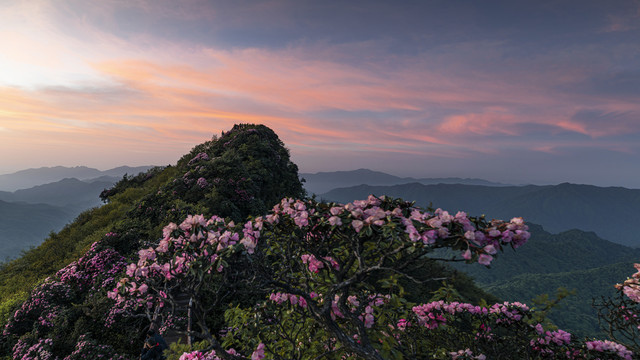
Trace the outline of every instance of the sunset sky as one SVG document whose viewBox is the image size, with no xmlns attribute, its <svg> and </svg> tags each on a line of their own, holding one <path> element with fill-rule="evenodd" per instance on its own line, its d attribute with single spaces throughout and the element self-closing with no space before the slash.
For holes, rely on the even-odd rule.
<svg viewBox="0 0 640 360">
<path fill-rule="evenodd" d="M 554 184 L 564 182 L 640 188 L 640 0 L 430 1 L 341 1 L 271 0 L 267 1 L 157 0 L 0 0 L 0 175 L 31 167 L 84 165 L 104 169 L 124 165 L 170 165 L 191 148 L 237 123 L 264 123 L 279 134 L 302 172 L 311 172 L 368 168 L 403 176 L 426 177 L 475 177 L 510 183 Z"/>
</svg>

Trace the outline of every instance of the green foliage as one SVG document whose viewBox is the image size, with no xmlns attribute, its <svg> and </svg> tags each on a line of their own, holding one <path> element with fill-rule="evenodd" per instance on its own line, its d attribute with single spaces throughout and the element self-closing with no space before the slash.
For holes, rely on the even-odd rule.
<svg viewBox="0 0 640 360">
<path fill-rule="evenodd" d="M 494 354 L 507 354 L 511 342 L 528 346 L 532 330 L 528 324 L 507 329 L 501 319 L 489 318 L 480 320 L 468 314 L 452 319 L 431 333 L 414 327 L 405 332 L 398 332 L 400 321 L 415 316 L 409 309 L 416 304 L 438 299 L 484 304 L 498 299 L 474 285 L 470 277 L 426 256 L 421 241 L 406 241 L 407 233 L 397 218 L 389 215 L 383 227 L 351 218 L 348 211 L 342 214 L 343 228 L 328 223 L 328 204 L 313 204 L 327 216 L 314 219 L 318 225 L 309 232 L 291 218 L 282 228 L 266 228 L 256 254 L 237 246 L 222 255 L 216 264 L 205 262 L 200 270 L 189 270 L 189 279 L 164 288 L 171 296 L 181 292 L 194 298 L 196 337 L 209 340 L 190 347 L 177 343 L 167 352 L 169 359 L 177 359 L 184 351 L 209 350 L 220 340 L 218 349 L 235 347 L 250 352 L 262 342 L 271 356 L 292 359 L 312 358 L 331 349 L 326 357 L 359 358 L 359 341 L 367 352 L 373 343 L 383 357 L 391 359 L 418 358 L 429 352 L 436 358 L 450 358 L 448 351 L 466 345 Z M 113 301 L 106 296 L 115 286 L 87 291 L 78 285 L 64 303 L 54 303 L 58 312 L 51 325 L 43 326 L 26 316 L 17 321 L 12 315 L 33 288 L 49 277 L 58 280 L 56 272 L 82 256 L 94 244 L 116 251 L 136 263 L 138 250 L 156 247 L 164 225 L 172 222 L 179 223 L 189 214 L 214 214 L 234 220 L 241 229 L 248 215 L 263 215 L 284 197 L 302 198 L 304 194 L 295 166 L 277 135 L 266 126 L 242 124 L 216 138 L 195 147 L 174 166 L 155 168 L 136 176 L 126 176 L 112 188 L 100 194 L 105 206 L 84 212 L 61 231 L 52 235 L 40 246 L 0 268 L 0 322 L 13 321 L 17 330 L 0 340 L 0 356 L 9 355 L 14 344 L 32 345 L 51 338 L 42 347 L 62 358 L 75 352 L 76 359 L 88 354 L 124 354 L 137 355 L 154 308 L 148 307 L 122 315 L 109 327 L 104 326 L 112 319 Z M 452 224 L 447 230 L 457 231 L 457 236 L 438 239 L 434 247 L 453 247 L 458 254 L 467 245 L 461 223 Z M 400 211 L 405 221 L 410 216 L 412 204 L 386 198 L 387 211 Z M 293 304 L 291 298 L 283 305 L 267 299 L 277 290 L 309 303 L 309 307 Z M 312 255 L 325 266 L 317 273 L 299 262 L 304 255 Z M 485 322 L 493 327 L 497 338 L 472 338 L 485 328 Z M 552 315 L 556 301 L 540 298 L 540 307 Z M 411 223 L 425 233 L 431 228 L 413 218 Z M 514 299 L 509 294 L 501 293 L 498 284 L 493 284 L 500 297 Z M 489 227 L 483 219 L 474 219 L 474 226 Z M 345 317 L 336 316 L 332 309 L 332 300 Z M 531 279 L 523 278 L 534 291 L 539 289 Z M 366 323 L 367 316 L 374 314 L 376 323 Z M 485 249 L 478 247 L 476 257 Z M 525 316 L 537 321 L 525 310 Z M 346 302 L 353 295 L 356 302 Z M 358 220 L 362 229 L 355 230 Z M 79 349 L 80 342 L 88 347 Z"/>
<path fill-rule="evenodd" d="M 288 151 L 272 130 L 263 125 L 237 125 L 229 132 L 197 146 L 174 166 L 155 168 L 135 176 L 125 176 L 114 187 L 103 192 L 100 197 L 106 204 L 81 214 L 58 233 L 53 233 L 38 247 L 27 251 L 22 257 L 2 265 L 0 269 L 0 325 L 4 326 L 11 316 L 27 297 L 28 292 L 47 278 L 55 276 L 56 272 L 82 256 L 94 242 L 100 242 L 103 246 L 114 249 L 126 257 L 133 257 L 138 250 L 156 242 L 163 226 L 193 213 L 214 213 L 240 220 L 251 214 L 262 214 L 285 196 L 301 197 L 304 193 L 297 174 L 297 166 L 291 162 Z M 107 288 L 97 292 L 83 292 L 73 304 L 65 304 L 65 309 L 56 320 L 52 329 L 40 332 L 39 337 L 46 333 L 56 337 L 54 348 L 59 354 L 68 354 L 73 351 L 75 344 L 82 334 L 100 334 L 101 343 L 109 345 L 118 352 L 136 353 L 143 339 L 143 331 L 149 320 L 145 318 L 115 324 L 112 329 L 105 328 L 105 320 L 114 302 L 106 298 Z M 17 339 L 5 337 L 0 353 L 7 354 Z M 105 236 L 108 232 L 118 236 Z M 217 314 L 222 316 L 224 308 Z"/>
<path fill-rule="evenodd" d="M 446 302 L 459 302 L 464 300 L 460 294 L 453 285 L 449 284 L 444 280 L 442 286 L 434 292 L 430 300 L 431 301 L 437 301 L 442 300 Z"/>
<path fill-rule="evenodd" d="M 568 297 L 576 294 L 576 290 L 569 290 L 563 287 L 561 287 L 556 290 L 555 298 L 550 298 L 549 294 L 541 294 L 533 298 L 530 302 L 536 310 L 536 314 L 532 317 L 532 324 L 542 323 L 546 325 L 547 328 L 554 329 L 558 328 L 548 319 L 548 315 L 551 310 L 558 307 L 562 300 Z"/>
</svg>

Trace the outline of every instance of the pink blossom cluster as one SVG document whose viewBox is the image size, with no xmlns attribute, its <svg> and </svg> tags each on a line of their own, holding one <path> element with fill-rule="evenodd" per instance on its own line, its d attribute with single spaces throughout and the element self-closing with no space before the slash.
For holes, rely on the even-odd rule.
<svg viewBox="0 0 640 360">
<path fill-rule="evenodd" d="M 127 264 L 124 257 L 114 250 L 109 248 L 100 251 L 101 242 L 95 242 L 83 257 L 78 260 L 73 262 L 64 268 L 58 271 L 56 275 L 61 282 L 74 286 L 78 286 L 81 291 L 89 287 L 100 289 L 104 287 L 111 287 L 115 281 L 115 278 Z"/>
<path fill-rule="evenodd" d="M 599 340 L 594 341 L 587 341 L 586 344 L 588 350 L 592 350 L 604 353 L 608 352 L 612 352 L 616 354 L 621 358 L 628 360 L 633 359 L 633 353 L 624 346 L 620 344 L 611 341 L 605 340 L 603 341 Z"/>
<path fill-rule="evenodd" d="M 465 312 L 476 315 L 485 315 L 489 314 L 489 309 L 471 304 L 455 302 L 448 303 L 441 300 L 412 307 L 412 312 L 417 318 L 418 324 L 429 329 L 434 329 L 442 325 L 447 323 L 446 314 L 456 315 L 455 314 Z"/>
<path fill-rule="evenodd" d="M 380 227 L 393 223 L 401 226 L 409 241 L 433 247 L 437 242 L 454 238 L 458 238 L 466 243 L 466 249 L 462 253 L 463 258 L 471 260 L 474 254 L 477 255 L 477 261 L 484 265 L 489 265 L 493 259 L 493 255 L 505 245 L 509 245 L 516 248 L 526 243 L 530 236 L 528 229 L 522 218 L 514 218 L 508 223 L 498 220 L 492 220 L 487 227 L 481 227 L 475 219 L 470 219 L 465 212 L 458 212 L 455 216 L 439 208 L 432 214 L 413 207 L 408 210 L 397 207 L 393 209 L 385 209 L 380 206 L 386 198 L 371 195 L 365 200 L 359 200 L 343 205 L 338 205 L 330 207 L 327 212 L 317 212 L 310 202 L 285 198 L 273 208 L 272 213 L 266 216 L 265 220 L 272 224 L 277 224 L 283 216 L 290 217 L 299 228 L 307 228 L 311 222 L 318 224 L 326 223 L 333 227 L 341 226 L 345 229 L 351 229 L 357 234 L 361 234 L 364 228 Z"/>
<path fill-rule="evenodd" d="M 233 221 L 228 223 L 222 218 L 215 216 L 208 219 L 201 215 L 190 215 L 180 224 L 171 223 L 163 228 L 163 237 L 157 246 L 138 250 L 138 262 L 127 265 L 126 270 L 127 277 L 123 278 L 108 291 L 107 296 L 116 301 L 117 306 L 126 306 L 126 300 L 134 298 L 138 306 L 152 307 L 156 303 L 161 306 L 168 295 L 159 289 L 152 291 L 153 282 L 160 283 L 188 276 L 189 271 L 202 271 L 209 274 L 213 271 L 221 272 L 224 268 L 223 258 L 226 251 L 233 251 L 234 245 L 242 245 L 242 249 L 251 254 L 257 246 L 263 224 L 261 218 L 246 222 L 240 233 Z"/>
<path fill-rule="evenodd" d="M 111 345 L 102 345 L 84 335 L 81 335 L 78 340 L 72 353 L 64 358 L 64 360 L 74 360 L 97 359 L 127 360 L 124 356 L 117 354 Z"/>
<path fill-rule="evenodd" d="M 430 330 L 434 330 L 454 319 L 457 314 L 468 313 L 481 320 L 480 330 L 487 332 L 484 338 L 491 339 L 491 328 L 487 326 L 490 322 L 510 326 L 518 323 L 522 324 L 530 309 L 524 304 L 516 302 L 510 303 L 495 304 L 488 308 L 457 302 L 447 303 L 443 301 L 437 301 L 417 306 L 412 309 L 418 324 Z M 623 359 L 632 359 L 632 353 L 623 345 L 609 341 L 593 341 L 587 342 L 583 345 L 572 342 L 572 335 L 564 330 L 545 331 L 540 323 L 531 328 L 539 336 L 530 342 L 531 349 L 536 351 L 544 357 L 557 358 L 580 358 L 581 354 L 594 351 L 613 353 Z M 455 359 L 474 359 L 467 350 L 449 353 Z M 396 326 L 398 330 L 403 332 L 412 324 L 405 319 L 401 319 Z"/>
<path fill-rule="evenodd" d="M 291 294 L 283 293 L 277 292 L 279 293 L 272 293 L 269 298 L 269 300 L 273 301 L 279 305 L 289 301 L 293 305 L 298 305 L 303 308 L 307 308 L 307 302 L 303 296 L 298 296 Z"/>
<path fill-rule="evenodd" d="M 200 161 L 205 161 L 209 160 L 209 157 L 207 153 L 201 152 L 195 156 L 188 162 L 188 166 L 190 166 Z"/>
<path fill-rule="evenodd" d="M 571 334 L 567 332 L 560 329 L 556 331 L 547 331 L 545 332 L 541 324 L 537 324 L 535 327 L 537 333 L 541 336 L 536 340 L 531 340 L 531 345 L 535 347 L 539 344 L 543 345 L 547 345 L 553 343 L 560 345 L 569 345 L 571 342 Z"/>
<path fill-rule="evenodd" d="M 416 316 L 418 324 L 429 329 L 435 329 L 442 325 L 446 324 L 450 320 L 446 317 L 464 313 L 484 317 L 492 316 L 496 324 L 510 324 L 521 321 L 530 310 L 527 305 L 517 302 L 510 303 L 506 302 L 501 304 L 497 303 L 489 307 L 483 307 L 466 303 L 454 302 L 448 303 L 441 300 L 412 307 L 412 312 Z M 409 324 L 404 318 L 402 324 L 398 324 L 398 329 L 403 331 Z M 484 331 L 490 331 L 490 328 L 485 328 Z"/>
<path fill-rule="evenodd" d="M 209 186 L 208 182 L 207 181 L 204 177 L 200 177 L 199 179 L 198 177 L 196 184 L 202 189 L 203 189 Z"/>
<path fill-rule="evenodd" d="M 501 304 L 497 303 L 493 305 L 489 309 L 489 313 L 494 314 L 498 314 L 502 317 L 498 319 L 497 318 L 496 323 L 504 323 L 509 324 L 517 322 L 522 320 L 524 314 L 530 311 L 529 307 L 525 304 L 518 302 L 513 302 L 511 303 L 505 302 Z"/>
<path fill-rule="evenodd" d="M 75 297 L 75 293 L 68 284 L 56 281 L 49 277 L 45 282 L 37 287 L 31 292 L 30 296 L 15 312 L 11 318 L 7 323 L 3 331 L 3 335 L 21 335 L 26 331 L 30 331 L 31 327 L 34 322 L 43 327 L 51 327 L 53 321 L 59 313 L 62 304 L 67 304 Z"/>
<path fill-rule="evenodd" d="M 325 267 L 325 262 L 329 264 L 333 268 L 336 270 L 340 270 L 340 266 L 338 262 L 333 258 L 329 256 L 322 257 L 322 260 L 318 260 L 313 254 L 305 254 L 300 256 L 303 264 L 307 264 L 310 272 L 317 273 L 323 268 Z"/>
<path fill-rule="evenodd" d="M 53 345 L 53 341 L 47 338 L 45 339 L 40 339 L 32 345 L 30 345 L 22 340 L 20 340 L 16 343 L 12 349 L 13 351 L 13 359 L 20 360 L 55 360 L 59 359 L 52 354 L 51 348 Z"/>
<path fill-rule="evenodd" d="M 640 262 L 633 265 L 637 271 L 637 272 L 633 274 L 631 278 L 629 278 L 622 284 L 617 284 L 616 288 L 623 291 L 623 293 L 633 301 L 640 304 Z"/>
</svg>

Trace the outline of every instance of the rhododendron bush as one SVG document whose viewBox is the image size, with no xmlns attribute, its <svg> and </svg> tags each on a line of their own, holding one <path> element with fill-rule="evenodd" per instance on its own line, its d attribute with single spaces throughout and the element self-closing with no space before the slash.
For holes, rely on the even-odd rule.
<svg viewBox="0 0 640 360">
<path fill-rule="evenodd" d="M 217 217 L 189 216 L 180 224 L 168 224 L 157 246 L 140 250 L 138 261 L 127 266 L 126 274 L 108 294 L 116 304 L 152 314 L 158 319 L 175 313 L 179 306 L 177 298 L 187 294 L 191 299 L 194 326 L 190 334 L 211 344 L 209 353 L 185 353 L 183 358 L 273 358 L 304 359 L 320 357 L 337 358 L 395 359 L 423 357 L 468 359 L 495 358 L 631 358 L 631 354 L 624 346 L 580 341 L 561 330 L 544 329 L 542 325 L 532 323 L 532 310 L 520 303 L 506 303 L 486 306 L 438 301 L 412 305 L 404 296 L 407 291 L 398 280 L 406 276 L 418 286 L 421 282 L 406 270 L 417 261 L 430 261 L 429 254 L 436 248 L 451 248 L 460 260 L 489 265 L 504 247 L 518 248 L 527 241 L 529 234 L 521 217 L 508 222 L 469 217 L 461 211 L 454 215 L 439 209 L 429 213 L 401 200 L 371 196 L 367 199 L 344 205 L 320 203 L 313 200 L 284 199 L 266 215 L 238 224 Z"/>
<path fill-rule="evenodd" d="M 598 310 L 600 322 L 612 339 L 622 342 L 635 352 L 640 354 L 640 264 L 635 264 L 636 273 L 622 283 L 615 286 L 618 291 L 617 297 L 613 298 L 602 298 L 599 302 L 594 301 L 594 307 Z M 608 343 L 602 346 L 613 346 Z"/>
</svg>

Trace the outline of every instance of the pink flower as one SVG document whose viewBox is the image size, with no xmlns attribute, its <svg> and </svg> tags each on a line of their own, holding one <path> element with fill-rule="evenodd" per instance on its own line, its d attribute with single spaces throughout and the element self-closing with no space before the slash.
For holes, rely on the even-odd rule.
<svg viewBox="0 0 640 360">
<path fill-rule="evenodd" d="M 497 253 L 497 251 L 494 246 L 495 245 L 488 244 L 490 245 L 485 246 L 483 249 L 486 253 L 492 255 Z"/>
<path fill-rule="evenodd" d="M 169 224 L 163 228 L 163 234 L 164 238 L 168 238 L 171 236 L 172 232 L 178 229 L 178 227 L 175 223 L 171 223 Z"/>
<path fill-rule="evenodd" d="M 289 300 L 292 305 L 296 305 L 298 302 L 298 297 L 292 294 L 289 295 Z"/>
<path fill-rule="evenodd" d="M 338 262 L 334 259 L 331 257 L 327 257 L 329 256 L 323 258 L 323 259 L 328 261 L 335 270 L 340 270 L 340 266 Z"/>
<path fill-rule="evenodd" d="M 162 240 L 161 240 L 158 246 L 155 250 L 159 253 L 166 253 L 169 249 L 169 241 L 165 239 L 164 239 Z"/>
<path fill-rule="evenodd" d="M 299 305 L 303 308 L 307 308 L 307 303 L 305 299 L 301 296 L 300 295 L 298 302 Z"/>
<path fill-rule="evenodd" d="M 265 347 L 264 343 L 260 343 L 254 352 L 252 353 L 251 360 L 260 360 L 264 358 L 265 357 L 264 353 L 264 349 Z"/>
<path fill-rule="evenodd" d="M 359 233 L 361 230 L 364 224 L 363 221 L 358 220 L 354 220 L 351 225 L 352 225 L 356 232 Z"/>
<path fill-rule="evenodd" d="M 141 250 L 138 252 L 139 256 L 139 261 L 142 262 L 143 262 L 148 259 L 149 260 L 153 260 L 157 257 L 156 256 L 154 249 L 150 247 L 151 248 Z"/>
<path fill-rule="evenodd" d="M 478 259 L 478 263 L 479 263 L 486 266 L 490 265 L 490 264 L 493 259 L 494 258 L 490 255 L 485 254 L 481 254 Z"/>
</svg>

